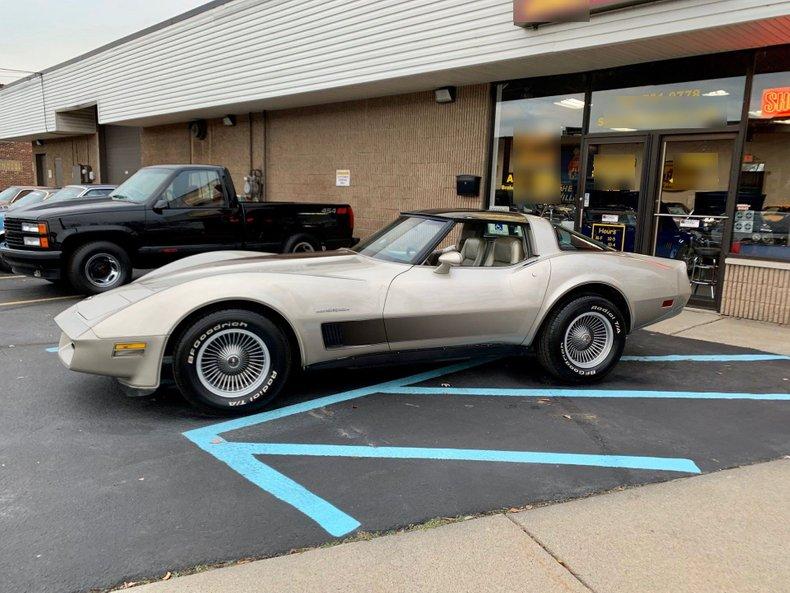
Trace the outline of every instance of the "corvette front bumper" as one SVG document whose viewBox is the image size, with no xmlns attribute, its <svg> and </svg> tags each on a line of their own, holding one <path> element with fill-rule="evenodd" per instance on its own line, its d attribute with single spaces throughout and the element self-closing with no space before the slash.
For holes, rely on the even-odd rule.
<svg viewBox="0 0 790 593">
<path fill-rule="evenodd" d="M 158 387 L 160 380 L 161 362 L 167 336 L 124 336 L 120 338 L 100 338 L 79 314 L 75 306 L 55 317 L 55 321 L 62 331 L 58 349 L 58 356 L 63 365 L 73 371 L 114 377 L 127 387 L 140 391 L 150 391 Z M 140 342 L 146 345 L 144 351 L 124 356 L 114 356 L 115 345 L 122 342 Z"/>
</svg>

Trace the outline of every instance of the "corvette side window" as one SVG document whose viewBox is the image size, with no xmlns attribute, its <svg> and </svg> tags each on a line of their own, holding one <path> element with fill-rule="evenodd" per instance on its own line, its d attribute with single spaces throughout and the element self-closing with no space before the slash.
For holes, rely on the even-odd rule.
<svg viewBox="0 0 790 593">
<path fill-rule="evenodd" d="M 461 267 L 479 267 L 486 268 L 511 266 L 525 260 L 528 255 L 524 225 L 506 222 L 491 222 L 475 221 L 464 223 L 460 243 Z"/>
</svg>

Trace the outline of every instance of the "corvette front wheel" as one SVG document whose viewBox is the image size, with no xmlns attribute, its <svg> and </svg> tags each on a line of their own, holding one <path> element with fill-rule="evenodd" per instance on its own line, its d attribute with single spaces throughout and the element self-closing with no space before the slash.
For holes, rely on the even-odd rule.
<svg viewBox="0 0 790 593">
<path fill-rule="evenodd" d="M 275 398 L 284 386 L 291 367 L 290 348 L 286 337 L 278 327 L 264 316 L 245 310 L 228 310 L 211 314 L 198 321 L 183 334 L 175 347 L 173 365 L 175 382 L 185 399 L 205 411 L 229 415 L 249 414 L 260 410 Z"/>
<path fill-rule="evenodd" d="M 545 370 L 562 381 L 577 383 L 591 382 L 599 380 L 609 373 L 619 360 L 625 347 L 626 333 L 625 319 L 617 307 L 607 299 L 592 295 L 585 295 L 577 298 L 558 308 L 549 315 L 537 342 L 537 352 L 540 361 Z"/>
</svg>

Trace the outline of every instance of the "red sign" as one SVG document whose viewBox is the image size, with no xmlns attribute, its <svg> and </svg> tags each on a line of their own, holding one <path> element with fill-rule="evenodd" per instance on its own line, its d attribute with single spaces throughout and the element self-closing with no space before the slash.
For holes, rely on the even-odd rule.
<svg viewBox="0 0 790 593">
<path fill-rule="evenodd" d="M 768 118 L 790 116 L 790 87 L 782 87 L 780 88 L 773 88 L 765 89 L 762 94 L 761 106 L 762 118 Z"/>
<path fill-rule="evenodd" d="M 514 24 L 521 26 L 526 26 L 552 22 L 588 22 L 590 14 L 651 2 L 656 0 L 513 0 Z"/>
</svg>

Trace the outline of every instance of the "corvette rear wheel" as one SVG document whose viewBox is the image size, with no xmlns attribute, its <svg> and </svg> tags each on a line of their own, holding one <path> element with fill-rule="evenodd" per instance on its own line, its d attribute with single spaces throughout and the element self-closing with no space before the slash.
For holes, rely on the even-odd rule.
<svg viewBox="0 0 790 593">
<path fill-rule="evenodd" d="M 214 313 L 198 321 L 184 332 L 175 347 L 173 365 L 175 381 L 182 394 L 189 402 L 206 411 L 228 415 L 241 415 L 259 411 L 275 398 L 284 386 L 290 370 L 291 360 L 289 344 L 283 332 L 266 317 L 246 310 L 230 310 Z"/>
<path fill-rule="evenodd" d="M 623 315 L 615 305 L 605 298 L 591 295 L 578 297 L 553 311 L 547 320 L 537 342 L 537 351 L 540 362 L 544 369 L 557 378 L 566 382 L 581 383 L 599 380 L 612 370 L 621 357 L 625 345 L 626 335 L 626 328 Z"/>
</svg>

